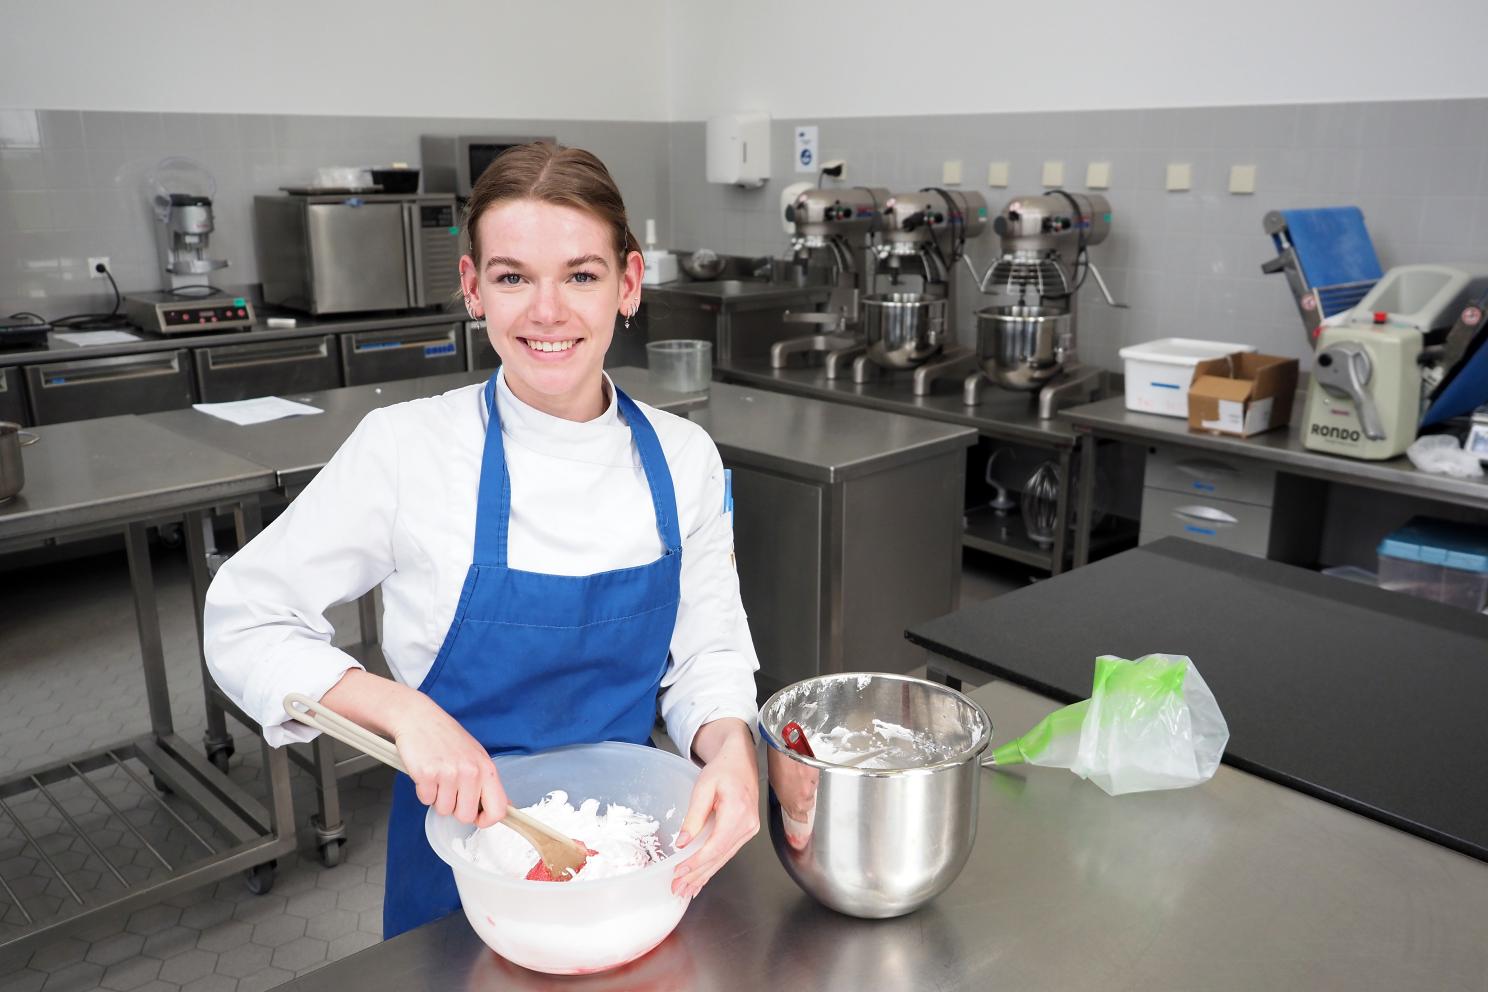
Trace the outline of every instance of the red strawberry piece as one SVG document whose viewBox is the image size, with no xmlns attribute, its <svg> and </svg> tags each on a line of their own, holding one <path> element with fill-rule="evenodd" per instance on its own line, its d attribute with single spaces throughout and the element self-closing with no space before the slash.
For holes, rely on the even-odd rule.
<svg viewBox="0 0 1488 992">
<path fill-rule="evenodd" d="M 558 881 L 553 876 L 543 861 L 540 858 L 530 871 L 525 875 L 526 880 L 547 882 Z M 596 856 L 598 852 L 585 846 L 586 856 L 591 857 Z"/>
</svg>

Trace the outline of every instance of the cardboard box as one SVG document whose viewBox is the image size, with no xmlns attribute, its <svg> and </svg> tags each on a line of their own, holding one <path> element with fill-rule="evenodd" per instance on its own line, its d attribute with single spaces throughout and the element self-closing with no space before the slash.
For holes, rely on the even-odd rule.
<svg viewBox="0 0 1488 992">
<path fill-rule="evenodd" d="M 1196 366 L 1188 394 L 1188 421 L 1190 430 L 1241 436 L 1248 436 L 1289 425 L 1300 365 L 1296 359 L 1253 353 L 1239 353 L 1201 362 Z"/>
</svg>

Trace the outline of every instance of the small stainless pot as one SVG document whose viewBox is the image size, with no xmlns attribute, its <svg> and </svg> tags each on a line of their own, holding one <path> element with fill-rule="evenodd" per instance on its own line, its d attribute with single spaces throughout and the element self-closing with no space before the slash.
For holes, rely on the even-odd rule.
<svg viewBox="0 0 1488 992">
<path fill-rule="evenodd" d="M 926 904 L 953 882 L 968 859 L 976 836 L 981 758 L 991 738 L 991 722 L 981 707 L 960 693 L 935 683 L 900 675 L 849 673 L 817 677 L 784 688 L 767 701 L 760 714 L 770 785 L 768 822 L 773 846 L 788 874 L 809 894 L 832 909 L 859 918 L 886 918 L 906 914 Z M 829 763 L 791 751 L 780 736 L 783 725 L 794 720 L 819 738 L 839 726 L 862 731 L 876 718 L 930 735 L 939 750 L 932 763 L 900 768 L 863 768 Z"/>
<path fill-rule="evenodd" d="M 915 368 L 942 350 L 946 332 L 947 300 L 918 293 L 867 294 L 862 301 L 864 330 L 868 356 L 879 365 L 893 369 Z"/>
<path fill-rule="evenodd" d="M 21 448 L 36 443 L 40 439 L 38 435 L 22 430 L 18 423 L 0 421 L 0 505 L 14 498 L 24 486 L 24 471 Z"/>
<path fill-rule="evenodd" d="M 984 308 L 976 312 L 979 359 L 987 375 L 1001 387 L 1016 390 L 1034 390 L 1060 372 L 1072 341 L 1073 316 L 1065 311 L 1049 307 L 1000 306 Z"/>
</svg>

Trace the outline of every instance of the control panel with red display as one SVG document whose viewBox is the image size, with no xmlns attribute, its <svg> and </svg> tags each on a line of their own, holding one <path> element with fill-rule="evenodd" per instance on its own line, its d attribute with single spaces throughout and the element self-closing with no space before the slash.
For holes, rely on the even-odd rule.
<svg viewBox="0 0 1488 992">
<path fill-rule="evenodd" d="M 125 312 L 130 322 L 146 331 L 164 334 L 178 334 L 199 333 L 252 327 L 255 322 L 254 308 L 248 298 L 223 295 L 199 296 L 194 297 L 175 293 L 152 293 L 148 294 L 131 294 L 125 298 Z"/>
</svg>

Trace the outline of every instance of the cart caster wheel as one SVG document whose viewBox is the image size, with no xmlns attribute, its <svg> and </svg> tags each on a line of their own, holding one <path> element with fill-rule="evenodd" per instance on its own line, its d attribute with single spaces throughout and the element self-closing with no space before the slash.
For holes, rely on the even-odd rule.
<svg viewBox="0 0 1488 992">
<path fill-rule="evenodd" d="M 319 847 L 320 859 L 324 867 L 329 868 L 337 867 L 342 862 L 346 843 L 343 838 L 322 843 Z"/>
<path fill-rule="evenodd" d="M 213 751 L 208 754 L 209 761 L 221 772 L 227 773 L 229 769 L 230 759 L 233 753 L 231 748 L 224 748 L 224 749 Z"/>
<path fill-rule="evenodd" d="M 254 895 L 263 895 L 268 893 L 273 887 L 276 871 L 276 861 L 271 861 L 248 870 L 244 874 L 247 887 Z"/>
<path fill-rule="evenodd" d="M 180 524 L 168 524 L 158 528 L 157 534 L 160 544 L 164 547 L 172 549 L 180 548 L 184 543 L 184 536 Z"/>
<path fill-rule="evenodd" d="M 173 795 L 173 791 L 168 784 L 155 773 L 151 771 L 151 777 L 153 785 L 161 795 L 166 796 Z"/>
</svg>

